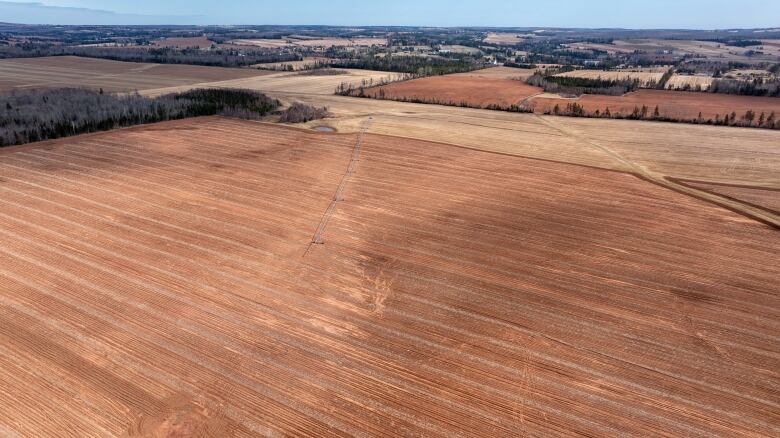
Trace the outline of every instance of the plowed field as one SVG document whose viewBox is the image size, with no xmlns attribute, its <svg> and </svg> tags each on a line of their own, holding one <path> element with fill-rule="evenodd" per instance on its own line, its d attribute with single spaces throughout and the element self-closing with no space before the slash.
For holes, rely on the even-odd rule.
<svg viewBox="0 0 780 438">
<path fill-rule="evenodd" d="M 738 119 L 749 110 L 753 110 L 757 117 L 762 111 L 768 116 L 772 111 L 780 116 L 780 99 L 768 97 L 729 95 L 698 92 L 691 92 L 660 90 L 639 90 L 622 96 L 584 95 L 580 99 L 533 98 L 532 103 L 537 112 L 551 111 L 557 103 L 562 109 L 571 102 L 576 102 L 583 106 L 587 112 L 604 111 L 608 107 L 613 115 L 619 113 L 626 116 L 630 115 L 636 107 L 648 106 L 651 115 L 657 105 L 660 115 L 666 117 L 695 120 L 701 111 L 703 119 L 714 119 L 718 114 L 721 119 L 726 115 L 735 111 Z"/>
<path fill-rule="evenodd" d="M 776 214 L 780 214 L 780 189 L 776 188 L 751 186 L 746 186 L 690 180 L 681 180 L 683 184 L 711 192 L 747 203 L 761 208 Z"/>
<path fill-rule="evenodd" d="M 373 97 L 381 97 L 393 100 L 404 100 L 448 104 L 457 104 L 466 103 L 471 106 L 484 107 L 490 105 L 496 105 L 507 106 L 522 103 L 525 99 L 542 91 L 540 88 L 528 85 L 521 81 L 497 77 L 486 77 L 458 75 L 437 76 L 395 83 L 366 90 L 366 95 Z"/>
<path fill-rule="evenodd" d="M 22 59 L 0 59 L 0 91 L 22 88 L 52 88 L 73 87 L 102 88 L 106 91 L 126 91 L 141 90 L 253 77 L 269 74 L 269 72 L 252 69 L 246 69 L 183 65 L 122 62 L 117 61 L 66 56 Z"/>
<path fill-rule="evenodd" d="M 779 268 L 780 242 L 777 231 L 729 211 L 643 181 L 629 174 L 484 152 L 435 143 L 370 134 L 317 134 L 252 122 L 210 118 L 160 124 L 0 150 L 0 433 L 27 436 L 84 435 L 360 435 L 491 436 L 576 434 L 646 437 L 648 431 L 669 436 L 776 435 L 780 426 Z M 310 244 L 319 226 L 323 244 Z"/>
</svg>

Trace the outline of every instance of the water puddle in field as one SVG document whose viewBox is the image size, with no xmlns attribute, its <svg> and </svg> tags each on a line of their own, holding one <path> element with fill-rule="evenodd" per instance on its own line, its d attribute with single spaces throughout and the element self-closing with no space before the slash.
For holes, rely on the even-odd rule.
<svg viewBox="0 0 780 438">
<path fill-rule="evenodd" d="M 313 129 L 318 132 L 325 132 L 330 133 L 335 132 L 337 131 L 333 128 L 328 126 L 317 126 L 313 127 Z"/>
</svg>

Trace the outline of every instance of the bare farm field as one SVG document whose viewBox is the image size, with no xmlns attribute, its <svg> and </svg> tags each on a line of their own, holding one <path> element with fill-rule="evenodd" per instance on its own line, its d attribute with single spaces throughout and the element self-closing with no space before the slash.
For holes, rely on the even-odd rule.
<svg viewBox="0 0 780 438">
<path fill-rule="evenodd" d="M 536 69 L 526 69 L 510 67 L 498 66 L 461 73 L 456 73 L 447 76 L 454 76 L 459 77 L 461 76 L 470 77 L 499 78 L 504 79 L 525 79 L 531 76 L 535 73 Z"/>
<path fill-rule="evenodd" d="M 443 144 L 372 134 L 323 134 L 219 117 L 157 124 L 0 150 L 0 303 L 0 382 L 4 433 L 45 437 L 66 429 L 75 435 L 164 436 L 180 431 L 211 436 L 289 435 L 351 436 L 392 434 L 436 436 L 581 435 L 645 436 L 647 429 L 669 436 L 774 435 L 778 424 L 778 321 L 780 302 L 776 286 L 780 238 L 775 230 L 721 208 L 654 185 L 625 173 L 485 152 Z"/>
<path fill-rule="evenodd" d="M 757 115 L 763 112 L 768 116 L 772 111 L 780 115 L 780 98 L 766 97 L 714 94 L 710 93 L 656 90 L 639 90 L 622 96 L 584 95 L 575 101 L 588 112 L 603 111 L 608 107 L 612 114 L 630 115 L 636 107 L 648 106 L 651 112 L 658 105 L 661 116 L 682 119 L 696 119 L 701 111 L 703 120 L 714 119 L 718 115 L 722 118 L 733 111 L 740 117 L 749 110 L 754 111 Z M 564 107 L 573 100 L 540 97 L 533 99 L 534 108 L 540 112 L 550 112 L 556 104 Z"/>
<path fill-rule="evenodd" d="M 541 92 L 540 88 L 528 85 L 521 81 L 497 77 L 486 77 L 463 75 L 451 75 L 446 76 L 437 76 L 393 83 L 388 85 L 370 88 L 365 91 L 366 96 L 396 100 L 405 100 L 458 105 L 464 103 L 470 106 L 485 107 L 491 105 L 508 106 L 521 104 L 528 98 Z"/>
<path fill-rule="evenodd" d="M 560 117 L 513 113 L 476 109 L 335 96 L 279 93 L 275 95 L 285 100 L 298 100 L 317 106 L 327 106 L 333 115 L 329 122 L 341 132 L 357 132 L 364 117 L 373 116 L 368 132 L 457 145 L 467 148 L 615 170 L 630 171 L 633 165 L 664 177 L 713 181 L 741 185 L 756 185 L 780 188 L 780 177 L 776 170 L 780 165 L 780 132 L 772 130 L 640 121 Z"/>
<path fill-rule="evenodd" d="M 674 182 L 678 178 L 704 180 L 733 184 L 780 188 L 780 179 L 776 170 L 780 164 L 780 131 L 756 129 L 624 120 L 613 120 L 544 116 L 437 105 L 433 106 L 385 100 L 350 98 L 337 96 L 276 93 L 277 97 L 287 101 L 299 101 L 318 106 L 327 106 L 331 115 L 325 123 L 341 132 L 358 132 L 365 117 L 373 117 L 368 132 L 453 144 L 472 149 L 559 162 L 574 163 L 598 168 L 619 170 L 634 173 L 665 187 L 707 200 L 780 228 L 780 216 L 731 199 L 688 187 Z M 309 124 L 319 127 L 320 121 Z"/>
<path fill-rule="evenodd" d="M 73 87 L 102 88 L 106 91 L 133 91 L 225 80 L 260 76 L 269 73 L 251 69 L 245 69 L 166 64 L 136 63 L 66 56 L 50 57 L 0 60 L 0 91 L 21 88 L 50 88 Z"/>
</svg>

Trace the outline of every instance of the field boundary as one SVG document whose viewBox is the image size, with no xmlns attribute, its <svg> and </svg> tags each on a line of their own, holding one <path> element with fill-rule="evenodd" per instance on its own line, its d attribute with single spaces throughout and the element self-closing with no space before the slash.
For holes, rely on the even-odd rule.
<svg viewBox="0 0 780 438">
<path fill-rule="evenodd" d="M 585 142 L 601 150 L 621 162 L 629 166 L 633 170 L 626 172 L 632 174 L 641 179 L 686 195 L 711 203 L 770 226 L 775 229 L 780 229 L 780 217 L 772 212 L 766 211 L 751 204 L 712 192 L 682 184 L 665 175 L 656 175 L 648 171 L 641 166 L 626 159 L 611 149 L 581 135 L 569 128 L 561 127 L 551 121 L 536 115 L 542 122 L 564 134 L 578 137 L 577 139 Z"/>
<path fill-rule="evenodd" d="M 711 190 L 693 186 L 690 184 L 706 184 L 725 187 L 729 187 L 749 189 L 764 190 L 776 192 L 780 192 L 780 188 L 765 187 L 750 185 L 745 185 L 726 183 L 713 182 L 681 178 L 667 177 L 667 179 L 681 185 L 697 190 L 709 193 L 713 195 L 718 196 L 763 210 L 774 215 L 780 215 L 780 211 L 776 210 L 724 194 L 715 192 Z"/>
</svg>

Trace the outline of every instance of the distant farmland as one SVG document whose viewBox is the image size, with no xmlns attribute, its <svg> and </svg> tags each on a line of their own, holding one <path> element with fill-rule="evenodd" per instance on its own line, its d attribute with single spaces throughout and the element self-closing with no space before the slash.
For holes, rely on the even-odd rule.
<svg viewBox="0 0 780 438">
<path fill-rule="evenodd" d="M 304 38 L 288 37 L 280 39 L 238 39 L 230 41 L 231 44 L 237 45 L 254 46 L 266 48 L 277 48 L 290 46 L 313 47 L 339 47 L 362 46 L 369 47 L 374 45 L 381 46 L 387 45 L 387 38 Z"/>
<path fill-rule="evenodd" d="M 646 435 L 648 430 L 669 436 L 772 435 L 780 419 L 776 406 L 778 294 L 780 243 L 777 231 L 724 209 L 657 186 L 629 174 L 373 134 L 319 134 L 253 122 L 210 118 L 166 123 L 0 150 L 0 285 L 0 335 L 1 425 L 22 436 L 56 435 L 64 429 L 75 435 L 154 436 L 184 430 L 203 435 L 377 435 L 391 425 L 397 435 Z M 320 230 L 323 244 L 310 244 Z"/>
<path fill-rule="evenodd" d="M 204 36 L 199 37 L 171 37 L 152 41 L 152 44 L 159 47 L 166 47 L 189 48 L 195 47 L 200 48 L 208 48 L 216 44 Z"/>
<path fill-rule="evenodd" d="M 647 106 L 651 113 L 657 105 L 661 116 L 684 119 L 696 119 L 701 112 L 703 120 L 714 119 L 718 115 L 722 118 L 734 111 L 739 118 L 749 110 L 755 111 L 757 117 L 762 111 L 767 116 L 772 112 L 780 116 L 780 99 L 771 97 L 762 97 L 731 95 L 708 93 L 659 90 L 646 90 L 642 89 L 622 96 L 584 95 L 578 99 L 561 99 L 542 96 L 533 99 L 533 106 L 539 112 L 551 112 L 556 104 L 563 107 L 574 101 L 581 105 L 589 113 L 598 110 L 603 113 L 608 107 L 612 114 L 630 115 L 637 107 Z"/>
<path fill-rule="evenodd" d="M 68 56 L 9 59 L 0 60 L 0 92 L 17 88 L 51 88 L 74 87 L 102 88 L 106 91 L 132 91 L 242 78 L 254 77 L 269 73 L 258 70 L 184 65 L 166 64 L 136 63 Z"/>
<path fill-rule="evenodd" d="M 757 119 L 762 112 L 767 117 L 773 112 L 780 117 L 780 98 L 763 97 L 647 89 L 643 89 L 620 96 L 586 94 L 576 98 L 565 98 L 549 93 L 543 93 L 542 89 L 525 84 L 522 79 L 528 75 L 529 70 L 518 69 L 516 77 L 512 75 L 512 68 L 479 70 L 469 73 L 431 77 L 389 84 L 385 86 L 369 88 L 364 91 L 365 96 L 401 101 L 417 101 L 450 105 L 465 103 L 476 106 L 523 104 L 534 109 L 538 113 L 552 113 L 557 104 L 562 112 L 568 105 L 574 103 L 581 105 L 586 113 L 603 112 L 608 108 L 613 116 L 629 116 L 637 108 L 647 107 L 650 116 L 657 105 L 661 117 L 690 120 L 697 119 L 700 111 L 704 120 L 713 119 L 718 115 L 722 118 L 734 112 L 739 119 L 749 110 L 754 111 Z M 649 81 L 663 73 L 651 73 L 611 72 L 620 77 L 624 75 L 639 75 Z M 608 72 L 575 72 L 584 73 L 595 78 Z"/>
</svg>

